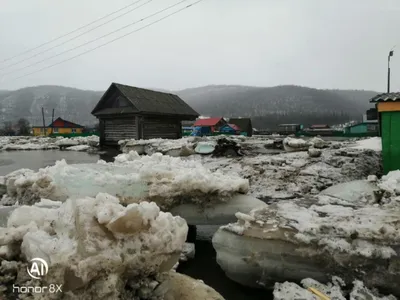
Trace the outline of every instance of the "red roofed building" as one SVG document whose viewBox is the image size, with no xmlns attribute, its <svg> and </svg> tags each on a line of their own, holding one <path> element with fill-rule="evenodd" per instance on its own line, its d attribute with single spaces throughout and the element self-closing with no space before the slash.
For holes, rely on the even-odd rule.
<svg viewBox="0 0 400 300">
<path fill-rule="evenodd" d="M 220 127 L 228 123 L 221 117 L 213 117 L 215 118 L 198 119 L 193 126 L 196 127 L 210 127 L 212 132 L 218 131 Z"/>
</svg>

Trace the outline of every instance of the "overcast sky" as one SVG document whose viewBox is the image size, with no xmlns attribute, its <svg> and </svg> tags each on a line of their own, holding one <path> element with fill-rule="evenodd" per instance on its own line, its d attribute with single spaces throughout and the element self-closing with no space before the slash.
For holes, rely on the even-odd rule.
<svg viewBox="0 0 400 300">
<path fill-rule="evenodd" d="M 81 37 L 14 66 L 6 67 L 47 49 L 75 36 L 135 7 L 131 7 L 64 38 L 9 61 L 0 63 L 0 89 L 15 89 L 27 86 L 44 85 L 62 85 L 86 89 L 105 90 L 112 81 L 136 86 L 170 89 L 174 90 L 211 84 L 234 84 L 264 86 L 291 84 L 322 88 L 363 89 L 386 91 L 387 58 L 389 50 L 397 44 L 392 62 L 392 90 L 400 91 L 400 0 L 205 0 L 196 5 L 158 23 L 92 52 L 49 69 L 19 79 L 15 78 L 69 58 L 143 26 L 196 0 L 189 0 L 165 13 L 143 21 L 98 41 L 52 59 L 48 58 L 143 18 L 175 3 L 180 0 L 153 0 L 142 7 Z M 135 1 L 131 0 L 0 0 L 0 61 L 16 55 L 98 19 Z M 23 68 L 40 60 L 46 61 L 29 68 Z M 143 4 L 150 0 L 143 0 L 135 6 Z"/>
</svg>

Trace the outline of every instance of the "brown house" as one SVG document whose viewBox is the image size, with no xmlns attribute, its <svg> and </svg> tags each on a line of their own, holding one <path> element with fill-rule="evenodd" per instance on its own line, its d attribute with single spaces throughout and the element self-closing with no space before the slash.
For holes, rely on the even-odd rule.
<svg viewBox="0 0 400 300">
<path fill-rule="evenodd" d="M 101 146 L 117 146 L 119 140 L 128 139 L 142 139 L 161 138 L 176 139 L 182 136 L 181 122 L 184 120 L 194 120 L 200 115 L 181 99 L 177 95 L 145 89 L 124 85 L 116 83 L 112 83 L 93 110 L 92 114 L 99 119 L 100 143 Z"/>
<path fill-rule="evenodd" d="M 242 132 L 246 132 L 247 136 L 250 137 L 253 135 L 253 128 L 252 123 L 250 118 L 230 118 L 229 121 L 230 124 L 233 124 L 239 127 L 241 131 Z"/>
</svg>

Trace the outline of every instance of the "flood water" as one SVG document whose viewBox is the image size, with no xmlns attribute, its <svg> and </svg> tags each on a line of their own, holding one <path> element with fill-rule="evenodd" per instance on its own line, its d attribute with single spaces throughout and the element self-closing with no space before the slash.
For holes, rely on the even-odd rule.
<svg viewBox="0 0 400 300">
<path fill-rule="evenodd" d="M 51 150 L 45 151 L 0 151 L 0 177 L 14 171 L 23 168 L 31 169 L 36 171 L 45 167 L 54 165 L 56 161 L 64 159 L 66 160 L 68 164 L 85 163 L 95 163 L 100 159 L 107 161 L 113 161 L 114 153 L 92 154 L 84 152 Z"/>
<path fill-rule="evenodd" d="M 193 278 L 202 280 L 217 291 L 227 300 L 266 300 L 273 299 L 271 291 L 267 291 L 247 288 L 240 285 L 228 279 L 222 270 L 216 262 L 216 254 L 213 248 L 210 240 L 213 232 L 216 228 L 208 229 L 199 227 L 197 232 L 198 236 L 196 243 L 196 250 L 195 258 L 179 265 L 178 271 Z M 14 171 L 23 168 L 31 169 L 36 171 L 41 168 L 48 166 L 54 165 L 56 161 L 65 159 L 68 164 L 91 163 L 95 163 L 100 159 L 111 162 L 117 153 L 112 153 L 92 154 L 84 152 L 49 150 L 45 151 L 0 151 L 0 177 Z"/>
</svg>

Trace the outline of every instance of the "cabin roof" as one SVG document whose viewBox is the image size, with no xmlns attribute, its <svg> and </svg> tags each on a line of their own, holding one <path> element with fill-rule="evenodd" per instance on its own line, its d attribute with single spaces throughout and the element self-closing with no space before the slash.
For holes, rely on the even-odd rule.
<svg viewBox="0 0 400 300">
<path fill-rule="evenodd" d="M 215 117 L 213 118 L 209 118 L 196 120 L 194 126 L 214 126 L 224 118 L 220 117 Z"/>
<path fill-rule="evenodd" d="M 390 101 L 395 102 L 400 101 L 400 92 L 394 92 L 392 93 L 382 93 L 377 95 L 370 99 L 370 101 L 371 103 L 384 102 Z"/>
<path fill-rule="evenodd" d="M 108 90 L 104 94 L 91 113 L 94 115 L 130 113 L 132 112 L 139 113 L 165 115 L 182 116 L 197 117 L 200 115 L 178 96 L 173 94 L 125 85 L 117 83 L 112 83 Z M 118 90 L 132 105 L 131 107 L 109 108 L 103 108 L 103 105 L 109 96 L 109 91 L 114 89 Z"/>
</svg>

